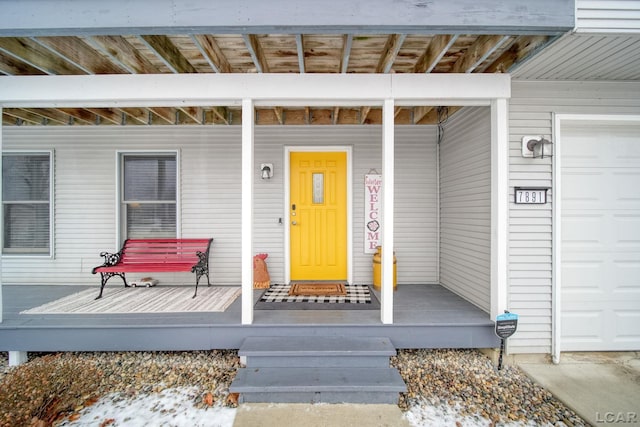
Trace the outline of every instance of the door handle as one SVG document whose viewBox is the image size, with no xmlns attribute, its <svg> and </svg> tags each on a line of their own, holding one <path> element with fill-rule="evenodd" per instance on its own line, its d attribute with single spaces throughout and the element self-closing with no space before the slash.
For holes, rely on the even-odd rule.
<svg viewBox="0 0 640 427">
<path fill-rule="evenodd" d="M 292 221 L 291 224 L 293 225 L 297 225 L 297 221 Z"/>
</svg>

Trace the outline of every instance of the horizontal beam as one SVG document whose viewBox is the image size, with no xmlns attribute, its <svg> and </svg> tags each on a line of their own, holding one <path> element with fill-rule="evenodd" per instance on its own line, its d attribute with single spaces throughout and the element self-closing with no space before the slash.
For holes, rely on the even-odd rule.
<svg viewBox="0 0 640 427">
<path fill-rule="evenodd" d="M 165 107 L 204 106 L 240 106 L 243 99 L 253 99 L 256 106 L 381 106 L 384 99 L 394 99 L 397 106 L 433 105 L 488 105 L 491 99 L 510 98 L 511 79 L 509 74 L 158 74 L 150 75 L 37 76 L 7 76 L 0 78 L 0 106 L 12 108 L 105 107 L 144 107 L 161 106 Z"/>
<path fill-rule="evenodd" d="M 575 0 L 483 0 L 405 0 L 399 1 L 377 0 L 280 0 L 276 2 L 260 0 L 229 0 L 225 1 L 195 0 L 86 0 L 70 2 L 55 0 L 23 0 L 3 3 L 0 18 L 0 36 L 171 34 L 310 34 L 343 33 L 364 34 L 397 33 L 496 34 L 557 34 L 574 29 Z"/>
</svg>

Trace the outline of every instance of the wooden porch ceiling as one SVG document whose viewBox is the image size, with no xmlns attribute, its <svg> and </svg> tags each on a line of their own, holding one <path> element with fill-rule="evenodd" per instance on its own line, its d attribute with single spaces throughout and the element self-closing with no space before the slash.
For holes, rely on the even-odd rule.
<svg viewBox="0 0 640 427">
<path fill-rule="evenodd" d="M 31 37 L 0 37 L 0 75 L 56 75 L 210 73 L 502 73 L 533 55 L 549 42 L 552 36 L 519 34 L 362 34 L 180 34 L 140 35 L 37 36 Z M 238 125 L 242 120 L 240 108 L 221 106 L 179 108 L 159 106 L 151 108 L 4 108 L 1 123 L 6 126 L 33 125 L 169 125 L 173 124 L 208 125 Z M 256 124 L 264 125 L 381 124 L 382 109 L 374 107 L 318 107 L 310 106 L 295 108 L 257 107 L 255 117 Z M 396 107 L 396 124 L 435 124 L 439 118 L 437 107 L 416 106 L 412 107 Z"/>
</svg>

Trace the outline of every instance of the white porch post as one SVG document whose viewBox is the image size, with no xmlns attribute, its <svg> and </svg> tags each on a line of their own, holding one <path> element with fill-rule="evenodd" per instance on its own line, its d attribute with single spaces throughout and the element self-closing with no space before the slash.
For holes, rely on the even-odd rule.
<svg viewBox="0 0 640 427">
<path fill-rule="evenodd" d="M 381 265 L 381 320 L 383 324 L 393 324 L 393 262 L 394 240 L 394 156 L 395 152 L 394 129 L 394 99 L 385 99 L 383 106 L 383 122 L 382 131 L 383 135 L 382 164 L 383 181 L 382 226 L 382 241 L 383 245 Z"/>
<path fill-rule="evenodd" d="M 0 324 L 3 320 L 3 299 L 2 276 L 2 259 L 0 255 Z M 3 150 L 2 138 L 3 130 L 2 122 L 0 122 L 0 154 Z M 0 199 L 2 195 L 2 177 L 3 173 L 2 164 L 0 161 Z M 0 209 L 0 224 L 4 224 L 3 219 L 3 213 L 4 209 Z M 0 248 L 3 248 L 3 234 L 5 233 L 0 233 Z M 3 110 L 0 105 L 0 119 L 3 114 Z"/>
<path fill-rule="evenodd" d="M 491 105 L 491 311 L 490 315 L 493 320 L 507 308 L 508 284 L 508 221 L 509 199 L 508 167 L 509 155 L 508 126 L 508 106 L 507 99 L 501 98 L 492 100 Z"/>
<path fill-rule="evenodd" d="M 241 261 L 242 295 L 241 299 L 242 305 L 242 312 L 241 321 L 243 325 L 253 324 L 253 265 L 252 261 L 253 253 L 253 176 L 254 154 L 254 107 L 252 99 L 242 99 L 242 173 L 241 232 Z"/>
</svg>

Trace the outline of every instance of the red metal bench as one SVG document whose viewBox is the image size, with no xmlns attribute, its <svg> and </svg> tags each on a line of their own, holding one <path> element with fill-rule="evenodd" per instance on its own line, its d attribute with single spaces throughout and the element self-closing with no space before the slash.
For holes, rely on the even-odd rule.
<svg viewBox="0 0 640 427">
<path fill-rule="evenodd" d="M 196 286 L 193 298 L 196 297 L 199 280 L 203 275 L 207 277 L 208 286 L 210 286 L 208 263 L 210 247 L 213 239 L 127 239 L 118 253 L 103 252 L 99 255 L 105 258 L 104 264 L 93 268 L 92 274 L 101 273 L 101 286 L 99 296 L 95 299 L 100 299 L 107 281 L 114 276 L 120 276 L 124 282 L 125 288 L 129 286 L 126 280 L 125 273 L 132 272 L 192 272 L 196 274 Z"/>
</svg>

